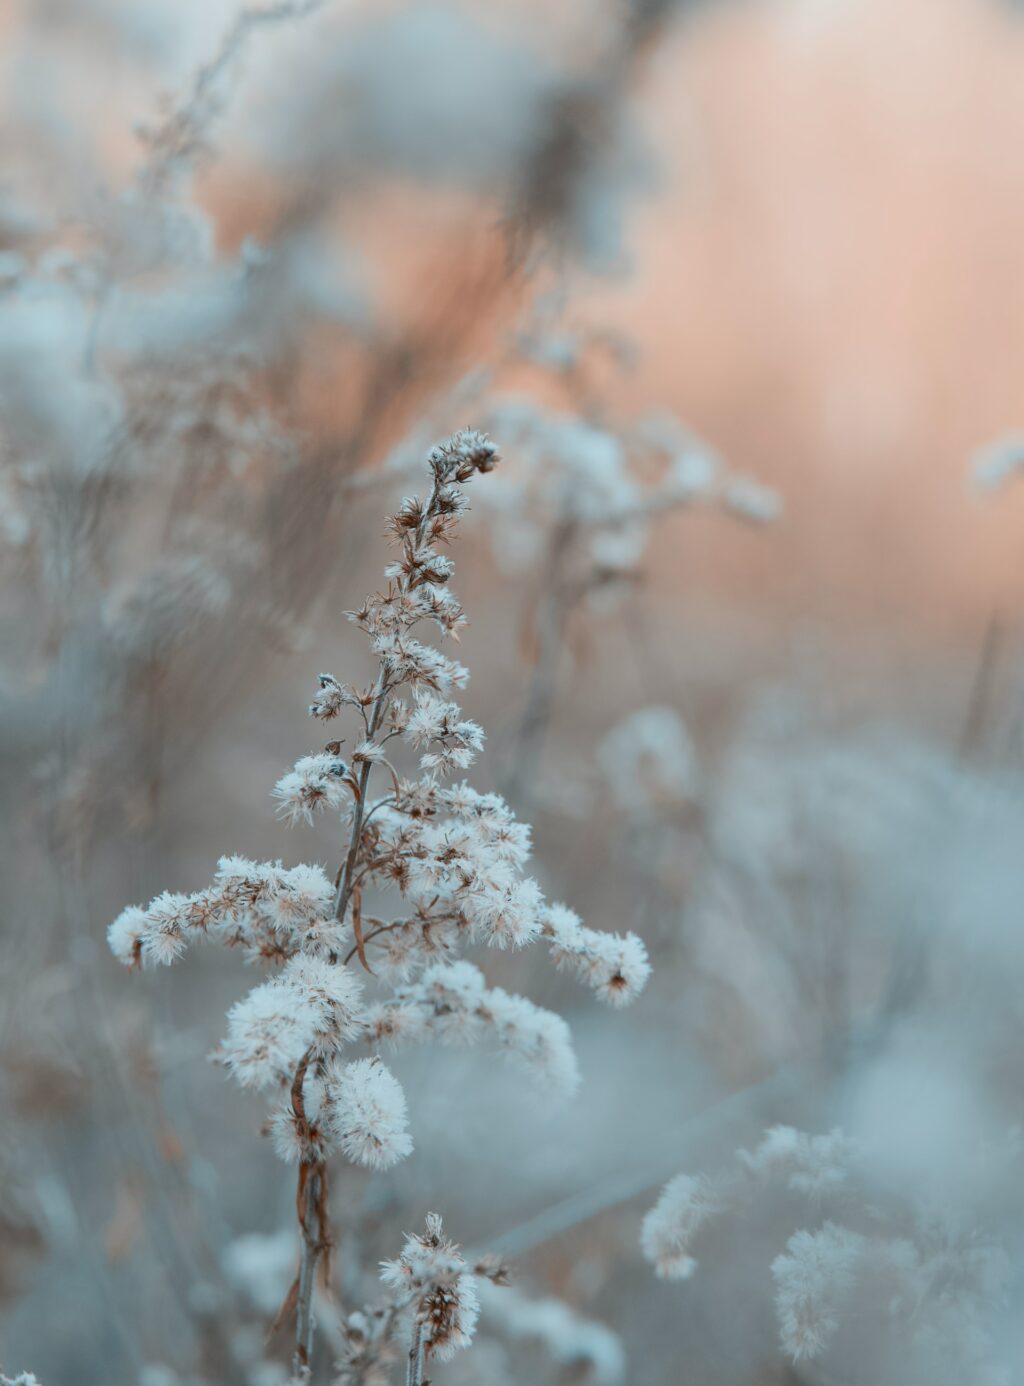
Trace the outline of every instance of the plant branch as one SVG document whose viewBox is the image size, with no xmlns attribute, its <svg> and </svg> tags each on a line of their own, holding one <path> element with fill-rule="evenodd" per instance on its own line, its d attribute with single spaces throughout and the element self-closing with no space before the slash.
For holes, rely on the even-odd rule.
<svg viewBox="0 0 1024 1386">
<path fill-rule="evenodd" d="M 408 1356 L 407 1386 L 422 1386 L 423 1357 L 422 1342 L 422 1329 L 418 1320 L 414 1322 L 412 1340 Z"/>
<path fill-rule="evenodd" d="M 364 761 L 360 768 L 357 800 L 353 807 L 353 821 L 344 868 L 335 896 L 334 913 L 339 922 L 344 922 L 354 886 L 354 874 L 361 842 L 367 788 L 373 765 L 371 761 Z M 367 739 L 372 740 L 377 731 L 386 708 L 388 696 L 391 689 L 383 659 L 374 689 L 372 708 L 367 725 Z M 425 538 L 428 524 L 434 513 L 440 489 L 439 481 L 435 478 L 432 491 L 415 531 L 415 547 L 419 547 Z M 410 582 L 404 574 L 397 578 L 398 591 L 405 596 L 410 589 Z"/>
<path fill-rule="evenodd" d="M 390 932 L 410 922 L 406 919 L 400 919 L 373 929 L 362 937 L 363 946 L 380 935 Z M 348 965 L 359 952 L 358 944 L 349 951 L 344 960 L 344 964 Z"/>
</svg>

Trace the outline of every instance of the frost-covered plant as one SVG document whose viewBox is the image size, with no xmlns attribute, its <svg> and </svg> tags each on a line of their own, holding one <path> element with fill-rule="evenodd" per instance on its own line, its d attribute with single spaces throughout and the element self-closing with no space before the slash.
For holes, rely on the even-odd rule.
<svg viewBox="0 0 1024 1386">
<path fill-rule="evenodd" d="M 424 1232 L 406 1236 L 401 1256 L 382 1263 L 380 1278 L 387 1290 L 387 1299 L 349 1314 L 343 1326 L 343 1340 L 335 1386 L 370 1386 L 390 1380 L 388 1369 L 401 1353 L 397 1343 L 409 1343 L 407 1381 L 419 1382 L 430 1359 L 446 1361 L 475 1339 L 478 1321 L 509 1344 L 537 1343 L 551 1363 L 576 1371 L 583 1370 L 597 1386 L 618 1386 L 625 1378 L 625 1361 L 621 1342 L 606 1326 L 584 1318 L 556 1298 L 533 1299 L 508 1285 L 508 1271 L 498 1258 L 482 1257 L 471 1264 L 444 1234 L 440 1217 L 428 1213 Z"/>
<path fill-rule="evenodd" d="M 726 1214 L 751 1216 L 761 1203 L 789 1194 L 820 1218 L 816 1226 L 796 1230 L 770 1265 L 781 1348 L 795 1363 L 827 1359 L 844 1328 L 861 1334 L 869 1319 L 877 1326 L 879 1338 L 892 1337 L 904 1380 L 934 1379 L 937 1350 L 956 1378 L 996 1384 L 1005 1381 L 990 1320 L 991 1312 L 1004 1301 L 1011 1265 L 995 1231 L 959 1226 L 957 1214 L 936 1217 L 925 1201 L 896 1203 L 874 1189 L 861 1147 L 838 1129 L 816 1137 L 784 1126 L 770 1129 L 754 1152 L 739 1151 L 734 1168 L 707 1175 L 679 1174 L 669 1181 L 642 1223 L 641 1250 L 660 1278 L 688 1280 L 698 1268 L 693 1249 L 709 1225 Z"/>
<path fill-rule="evenodd" d="M 338 246 L 337 205 L 367 206 L 377 181 L 411 168 L 422 184 L 466 179 L 472 163 L 524 226 L 513 234 L 524 251 L 536 232 L 575 219 L 590 202 L 588 168 L 606 163 L 607 149 L 556 139 L 561 197 L 547 203 L 551 126 L 576 127 L 567 98 L 583 78 L 576 63 L 492 32 L 456 7 L 407 5 L 384 17 L 339 14 L 323 0 L 275 0 L 240 6 L 218 46 L 156 117 L 138 124 L 143 156 L 127 177 L 107 163 L 108 130 L 75 120 L 77 151 L 60 150 L 60 133 L 21 89 L 8 83 L 5 111 L 39 168 L 11 170 L 11 188 L 0 191 L 0 410 L 4 423 L 0 460 L 0 560 L 11 591 L 26 598 L 23 629 L 36 634 L 30 678 L 23 647 L 11 660 L 11 688 L 26 684 L 17 741 L 28 748 L 61 746 L 41 778 L 58 802 L 60 834 L 78 850 L 111 819 L 148 826 L 170 762 L 166 744 L 202 730 L 223 698 L 241 696 L 215 676 L 226 639 L 250 651 L 294 628 L 333 544 L 332 505 L 342 476 L 376 452 L 371 410 L 335 415 L 327 440 L 293 404 L 308 357 L 321 363 L 325 344 L 358 373 L 360 400 L 382 393 L 398 408 L 400 386 L 422 391 L 419 367 L 436 358 L 442 334 L 411 324 L 403 339 L 366 331 L 376 307 L 353 289 L 361 261 L 356 245 Z M 239 210 L 245 225 L 225 227 L 194 182 L 219 157 L 228 165 L 246 63 L 294 70 L 265 51 L 274 42 L 299 45 L 305 80 L 267 89 L 248 107 L 247 158 L 255 146 L 292 207 L 268 220 L 255 207 Z M 154 55 L 126 4 L 77 15 L 83 33 L 115 31 L 126 53 Z M 11 61 L 23 71 L 34 44 L 60 46 L 63 33 L 26 8 L 12 37 Z M 425 73 L 448 63 L 454 50 L 472 79 L 454 91 Z M 619 77 L 638 35 L 625 23 L 605 57 Z M 62 159 L 91 168 L 84 185 L 62 176 Z M 445 305 L 443 337 L 450 348 L 457 316 Z M 324 177 L 324 159 L 340 161 L 343 176 Z M 613 183 L 599 179 L 602 203 L 613 203 Z M 603 97 L 614 100 L 615 86 L 596 78 Z M 120 788 L 131 778 L 138 788 L 129 803 Z M 462 330 L 476 322 L 477 298 Z M 133 772 L 146 761 L 147 785 Z M 244 638 L 257 625 L 264 640 Z"/>
<path fill-rule="evenodd" d="M 450 1361 L 471 1338 L 474 1351 L 464 1379 L 476 1381 L 521 1380 L 524 1372 L 550 1363 L 561 1382 L 566 1376 L 600 1386 L 622 1386 L 627 1373 L 623 1344 L 615 1332 L 550 1295 L 534 1298 L 508 1283 L 508 1270 L 498 1257 L 465 1254 L 446 1237 L 437 1214 L 428 1214 L 424 1232 L 406 1236 L 401 1256 L 383 1262 L 376 1280 L 383 1291 L 378 1299 L 336 1315 L 325 1291 L 318 1294 L 326 1334 L 335 1359 L 334 1386 L 390 1386 L 401 1358 L 410 1366 L 426 1368 L 431 1360 Z M 228 1284 L 240 1302 L 234 1341 L 237 1360 L 253 1364 L 260 1355 L 244 1321 L 246 1308 L 254 1309 L 265 1319 L 275 1313 L 285 1293 L 292 1271 L 293 1236 L 289 1228 L 273 1234 L 247 1234 L 233 1240 L 223 1252 L 222 1262 Z M 280 1386 L 284 1379 L 275 1362 L 261 1362 L 269 1386 Z M 354 1248 L 346 1246 L 346 1258 L 350 1263 Z M 257 1386 L 263 1386 L 264 1376 L 256 1372 Z M 179 1379 L 168 1374 L 169 1386 Z"/>
<path fill-rule="evenodd" d="M 147 968 L 174 962 L 192 942 L 209 937 L 273 968 L 271 975 L 231 1009 L 218 1058 L 241 1085 L 275 1094 L 270 1124 L 276 1150 L 297 1165 L 302 1258 L 291 1297 L 297 1311 L 295 1371 L 307 1370 L 313 1342 L 312 1292 L 317 1263 L 329 1250 L 326 1158 L 335 1151 L 368 1168 L 385 1169 L 411 1152 L 403 1090 L 377 1050 L 408 1041 L 462 1044 L 485 1038 L 535 1071 L 545 1088 L 568 1094 L 578 1075 L 568 1029 L 560 1017 L 488 983 L 479 968 L 459 955 L 475 941 L 503 950 L 545 941 L 557 966 L 573 973 L 610 1005 L 624 1005 L 643 988 L 650 968 L 640 938 L 595 932 L 564 905 L 547 904 L 537 883 L 523 874 L 531 836 L 499 796 L 445 781 L 453 771 L 467 769 L 484 742 L 482 728 L 463 716 L 451 693 L 468 682 L 466 667 L 413 633 L 429 621 L 445 636 L 456 637 L 466 617 L 451 589 L 452 562 L 443 549 L 466 505 L 462 484 L 495 468 L 498 452 L 486 436 L 467 430 L 431 450 L 429 496 L 405 499 L 390 523 L 399 554 L 386 570 L 388 585 L 349 616 L 366 633 L 379 666 L 373 683 L 358 689 L 324 673 L 309 713 L 325 724 L 348 712 L 356 721 L 357 739 L 346 759 L 340 739 L 299 760 L 273 789 L 279 815 L 290 824 L 338 814 L 348 844 L 332 881 L 319 866 L 253 862 L 236 856 L 221 857 L 212 887 L 190 895 L 163 893 L 144 907 L 129 907 L 109 926 L 110 949 L 127 966 Z M 473 1315 L 469 1294 L 445 1341 L 458 1346 Z M 393 763 L 393 742 L 419 752 L 417 769 L 404 773 Z M 399 897 L 399 911 L 388 918 L 375 901 L 389 889 Z M 349 1060 L 345 1047 L 362 1040 L 373 1056 Z M 374 976 L 383 991 L 367 998 L 361 976 Z"/>
<path fill-rule="evenodd" d="M 427 1215 L 425 1233 L 406 1235 L 405 1247 L 397 1259 L 383 1263 L 381 1273 L 382 1282 L 395 1294 L 397 1311 L 411 1319 L 408 1380 L 417 1386 L 422 1379 L 425 1364 L 431 1356 L 443 1361 L 471 1343 L 479 1315 L 479 1304 L 474 1275 L 458 1247 L 444 1236 L 441 1217 L 432 1213 Z M 496 1266 L 492 1276 L 499 1281 L 505 1277 L 501 1268 Z"/>
<path fill-rule="evenodd" d="M 381 1302 L 352 1311 L 343 1319 L 334 1386 L 377 1386 L 390 1380 L 390 1367 L 401 1353 L 400 1342 L 408 1343 L 406 1380 L 412 1386 L 420 1386 L 429 1360 L 446 1361 L 472 1342 L 480 1312 L 478 1288 L 485 1280 L 501 1286 L 507 1282 L 507 1269 L 495 1258 L 484 1258 L 470 1265 L 457 1245 L 444 1235 L 441 1216 L 429 1212 L 423 1233 L 407 1234 L 400 1256 L 382 1263 L 379 1274 L 387 1296 Z"/>
<path fill-rule="evenodd" d="M 713 502 L 753 522 L 776 520 L 782 507 L 776 493 L 746 476 L 731 473 L 709 448 L 670 416 L 654 414 L 619 422 L 592 415 L 584 399 L 571 398 L 572 409 L 549 408 L 526 396 L 501 394 L 493 370 L 478 370 L 459 381 L 445 402 L 444 414 L 471 404 L 493 431 L 513 440 L 519 462 L 515 475 L 497 478 L 482 507 L 490 541 L 501 569 L 516 579 L 540 573 L 561 603 L 611 604 L 638 575 L 656 521 L 677 508 Z M 418 428 L 391 453 L 386 470 L 405 476 L 413 470 L 424 437 Z"/>
</svg>

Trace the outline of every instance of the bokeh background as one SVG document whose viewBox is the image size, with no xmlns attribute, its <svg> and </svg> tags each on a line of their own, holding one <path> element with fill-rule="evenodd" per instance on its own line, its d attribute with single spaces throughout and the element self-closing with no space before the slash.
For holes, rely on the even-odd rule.
<svg viewBox="0 0 1024 1386">
<path fill-rule="evenodd" d="M 1024 14 L 1008 0 L 502 0 L 495 4 L 10 0 L 0 8 L 0 753 L 3 757 L 0 1218 L 0 1367 L 35 1370 L 44 1386 L 283 1383 L 287 1334 L 264 1341 L 295 1257 L 290 1180 L 258 1133 L 262 1111 L 204 1061 L 248 979 L 233 956 L 196 955 L 165 976 L 128 977 L 107 953 L 104 928 L 125 903 L 206 884 L 219 854 L 331 862 L 331 831 L 290 832 L 274 821 L 269 788 L 318 739 L 304 714 L 320 668 L 357 681 L 371 665 L 344 613 L 380 582 L 385 522 L 431 441 L 466 423 L 491 429 L 505 461 L 476 487 L 455 558 L 473 680 L 463 703 L 490 735 L 474 783 L 502 790 L 535 831 L 537 876 L 595 927 L 636 930 L 647 942 L 655 975 L 632 1010 L 609 1016 L 531 957 L 499 959 L 493 977 L 568 1015 L 586 1082 L 572 1107 L 551 1109 L 483 1055 L 401 1056 L 418 1153 L 392 1176 L 338 1178 L 339 1296 L 350 1305 L 371 1294 L 376 1264 L 434 1207 L 460 1242 L 510 1254 L 522 1293 L 570 1307 L 555 1327 L 484 1325 L 478 1347 L 435 1374 L 444 1383 L 1004 1383 L 1020 1373 L 1020 1037 L 1024 487 L 1013 480 L 1024 449 Z M 842 1337 L 825 1360 L 792 1364 L 777 1341 L 770 1264 L 792 1231 L 822 1216 L 772 1195 L 712 1236 L 691 1282 L 659 1282 L 639 1251 L 640 1218 L 675 1171 L 720 1166 L 778 1121 L 821 1132 L 841 1123 L 874 1149 L 870 1195 L 927 1262 L 918 1309 L 885 1308 L 879 1335 Z M 957 1258 L 966 1246 L 1000 1247 L 1001 1276 L 977 1285 Z"/>
</svg>

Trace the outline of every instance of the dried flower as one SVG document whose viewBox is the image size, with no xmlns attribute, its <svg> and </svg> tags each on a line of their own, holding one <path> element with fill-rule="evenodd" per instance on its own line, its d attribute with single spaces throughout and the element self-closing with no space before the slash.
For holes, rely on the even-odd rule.
<svg viewBox="0 0 1024 1386">
<path fill-rule="evenodd" d="M 210 888 L 191 895 L 160 895 L 146 908 L 126 909 L 108 930 L 111 950 L 128 967 L 171 963 L 199 937 L 221 942 L 277 969 L 229 1011 L 227 1035 L 216 1055 L 242 1086 L 277 1092 L 268 1127 L 277 1153 L 297 1166 L 304 1267 L 315 1266 L 325 1244 L 327 1156 L 334 1150 L 369 1168 L 386 1169 L 412 1152 L 402 1087 L 378 1057 L 347 1060 L 344 1048 L 359 1038 L 374 1048 L 406 1042 L 468 1043 L 487 1037 L 553 1092 L 569 1094 L 579 1081 L 569 1030 L 562 1018 L 487 983 L 480 969 L 458 955 L 473 942 L 508 950 L 546 936 L 554 956 L 610 1003 L 621 1006 L 640 992 L 649 972 L 645 951 L 635 935 L 605 935 L 586 928 L 565 906 L 547 907 L 539 883 L 522 873 L 530 854 L 530 833 L 499 796 L 444 782 L 451 771 L 466 769 L 484 746 L 484 731 L 450 697 L 469 680 L 466 668 L 411 633 L 424 620 L 454 638 L 465 617 L 449 585 L 455 566 L 441 550 L 466 506 L 460 484 L 496 466 L 497 450 L 484 435 L 466 431 L 433 448 L 427 461 L 433 485 L 427 499 L 407 498 L 390 522 L 400 552 L 387 569 L 388 586 L 351 613 L 379 658 L 376 680 L 359 692 L 322 673 L 309 713 L 330 722 L 348 710 L 359 722 L 350 764 L 340 757 L 341 741 L 300 759 L 273 789 L 279 815 L 293 825 L 337 812 L 348 844 L 333 886 L 321 868 L 223 857 Z M 412 1286 L 422 1353 L 443 1357 L 470 1340 L 478 1311 L 472 1276 L 434 1218 L 384 1278 Z M 296 1371 L 308 1363 L 312 1326 L 308 1274 L 298 1295 Z M 385 743 L 398 736 L 419 753 L 418 774 L 407 778 L 392 764 Z M 401 911 L 390 919 L 364 916 L 364 893 L 397 893 Z M 385 994 L 366 1002 L 356 966 L 377 977 Z"/>
<path fill-rule="evenodd" d="M 387 1169 L 411 1153 L 412 1141 L 408 1134 L 405 1096 L 400 1084 L 379 1058 L 360 1060 L 340 1067 L 335 1064 L 328 1068 L 324 1077 L 325 1095 L 329 1125 L 344 1152 L 353 1162 L 375 1169 Z"/>
<path fill-rule="evenodd" d="M 381 1279 L 408 1304 L 413 1322 L 414 1348 L 426 1358 L 448 1359 L 471 1342 L 479 1314 L 479 1302 L 473 1277 L 457 1246 L 444 1236 L 441 1216 L 429 1212 L 424 1234 L 407 1234 L 404 1250 L 398 1259 L 382 1263 Z"/>
</svg>

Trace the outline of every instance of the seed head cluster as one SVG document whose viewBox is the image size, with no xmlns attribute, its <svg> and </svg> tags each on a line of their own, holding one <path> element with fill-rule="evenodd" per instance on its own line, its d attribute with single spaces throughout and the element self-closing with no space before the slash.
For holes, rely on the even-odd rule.
<svg viewBox="0 0 1024 1386">
<path fill-rule="evenodd" d="M 637 936 L 600 933 L 585 926 L 567 906 L 547 902 L 537 882 L 523 872 L 531 853 L 530 832 L 500 796 L 451 778 L 469 769 L 484 746 L 484 730 L 464 715 L 452 695 L 469 681 L 466 667 L 420 635 L 428 627 L 455 641 L 466 617 L 450 583 L 455 568 L 446 550 L 466 506 L 464 483 L 492 471 L 499 458 L 494 444 L 480 432 L 464 431 L 432 449 L 427 460 L 430 488 L 426 496 L 405 498 L 388 524 L 398 554 L 385 570 L 386 586 L 348 615 L 365 634 L 377 659 L 377 677 L 363 688 L 322 672 L 308 710 L 320 724 L 354 721 L 356 734 L 300 758 L 272 789 L 277 812 L 290 825 L 336 815 L 346 848 L 333 878 L 315 863 L 294 866 L 222 856 L 210 887 L 191 894 L 164 893 L 145 906 L 125 909 L 109 928 L 110 947 L 121 963 L 143 969 L 173 963 L 194 940 L 207 939 L 237 948 L 269 972 L 228 1014 L 227 1033 L 215 1055 L 240 1085 L 272 1094 L 270 1128 L 275 1148 L 285 1160 L 317 1164 L 333 1151 L 372 1169 L 385 1169 L 411 1153 L 404 1094 L 380 1051 L 410 1042 L 447 1045 L 486 1041 L 527 1068 L 552 1092 L 571 1093 L 579 1078 L 569 1030 L 562 1018 L 496 986 L 463 954 L 475 944 L 507 951 L 542 941 L 557 966 L 570 972 L 610 1005 L 621 1006 L 639 994 L 650 972 L 645 950 Z M 457 1345 L 475 1316 L 470 1292 L 456 1290 L 449 1314 L 438 1319 L 437 1333 Z"/>
</svg>

